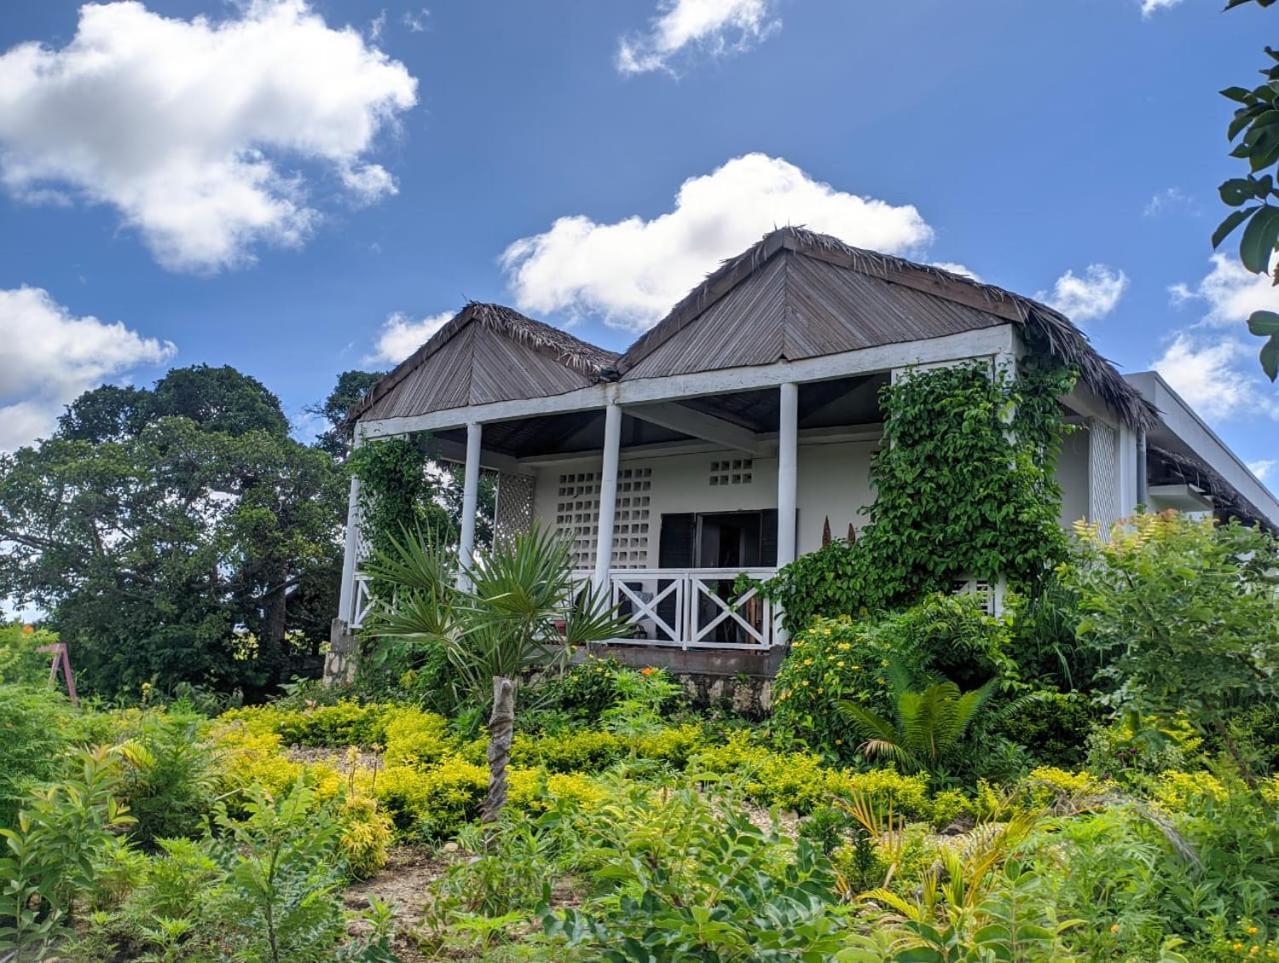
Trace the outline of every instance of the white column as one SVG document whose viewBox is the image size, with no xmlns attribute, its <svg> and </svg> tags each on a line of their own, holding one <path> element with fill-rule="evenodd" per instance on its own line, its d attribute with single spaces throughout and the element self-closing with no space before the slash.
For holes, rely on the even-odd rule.
<svg viewBox="0 0 1279 963">
<path fill-rule="evenodd" d="M 352 475 L 349 489 L 348 506 L 343 565 L 339 601 L 338 618 L 349 627 L 354 616 L 355 606 L 355 577 L 360 539 L 360 530 L 361 520 L 359 506 L 360 480 Z"/>
<path fill-rule="evenodd" d="M 472 563 L 474 547 L 479 475 L 480 471 L 482 427 L 478 422 L 467 423 L 467 436 L 464 469 L 462 514 L 458 554 L 459 562 L 459 585 L 465 587 L 467 583 L 465 571 Z"/>
<path fill-rule="evenodd" d="M 780 385 L 780 406 L 778 431 L 777 566 L 781 567 L 795 560 L 796 552 L 797 455 L 798 399 L 798 388 L 796 383 L 788 382 Z"/>
<path fill-rule="evenodd" d="M 600 481 L 597 538 L 593 584 L 597 592 L 607 592 L 613 546 L 615 509 L 620 446 L 621 408 L 617 403 L 609 402 L 605 409 L 605 428 Z"/>
</svg>

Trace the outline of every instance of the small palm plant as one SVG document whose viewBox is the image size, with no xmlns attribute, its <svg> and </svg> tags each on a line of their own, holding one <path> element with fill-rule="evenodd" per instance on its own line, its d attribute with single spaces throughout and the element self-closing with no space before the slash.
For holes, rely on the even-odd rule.
<svg viewBox="0 0 1279 963">
<path fill-rule="evenodd" d="M 453 548 L 422 535 L 395 540 L 363 567 L 365 572 L 382 587 L 385 599 L 377 604 L 369 631 L 387 638 L 443 644 L 459 693 L 474 705 L 489 708 L 489 789 L 480 815 L 484 822 L 495 822 L 508 795 L 506 773 L 512 739 L 519 680 L 528 673 L 566 662 L 574 647 L 619 636 L 624 624 L 597 594 L 573 583 L 567 542 L 554 534 L 535 527 L 527 533 L 500 542 L 466 571 L 468 588 L 457 588 Z"/>
<path fill-rule="evenodd" d="M 909 770 L 939 773 L 979 712 L 994 692 L 997 680 L 993 679 L 978 689 L 963 693 L 954 682 L 946 681 L 938 682 L 920 691 L 911 689 L 907 675 L 900 666 L 893 666 L 892 673 L 896 718 L 892 721 L 860 705 L 844 699 L 837 706 L 840 715 L 855 728 L 864 740 L 860 750 L 867 758 L 882 757 L 894 760 Z"/>
</svg>

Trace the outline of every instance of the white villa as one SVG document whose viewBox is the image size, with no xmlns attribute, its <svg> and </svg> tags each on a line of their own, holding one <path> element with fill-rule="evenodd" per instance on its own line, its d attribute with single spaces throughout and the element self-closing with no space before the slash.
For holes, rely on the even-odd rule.
<svg viewBox="0 0 1279 963">
<path fill-rule="evenodd" d="M 608 591 L 630 616 L 634 634 L 617 640 L 613 654 L 649 663 L 772 674 L 785 640 L 770 606 L 750 592 L 737 598 L 729 587 L 742 571 L 761 579 L 822 544 L 825 532 L 841 539 L 866 522 L 862 509 L 875 499 L 867 470 L 883 433 L 878 389 L 906 368 L 984 359 L 1011 370 L 1023 355 L 1048 352 L 1080 370 L 1078 385 L 1061 402 L 1065 418 L 1083 429 L 1068 435 L 1058 465 L 1064 526 L 1082 518 L 1106 526 L 1143 504 L 1233 517 L 1279 529 L 1279 502 L 1155 372 L 1121 376 L 1062 314 L 1028 298 L 942 270 L 863 250 L 806 230 L 785 227 L 721 266 L 620 356 L 502 306 L 472 303 L 380 382 L 351 413 L 355 443 L 425 431 L 436 456 L 465 465 L 461 555 L 473 552 L 479 473 L 497 473 L 497 537 L 537 523 L 569 535 L 579 576 Z M 360 624 L 369 600 L 362 575 L 358 487 L 353 484 L 335 652 Z M 957 590 L 986 590 L 986 586 L 959 583 Z"/>
</svg>

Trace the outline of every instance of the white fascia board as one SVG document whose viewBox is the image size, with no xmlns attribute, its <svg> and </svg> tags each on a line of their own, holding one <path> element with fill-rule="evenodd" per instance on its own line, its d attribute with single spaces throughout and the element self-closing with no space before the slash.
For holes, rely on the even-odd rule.
<svg viewBox="0 0 1279 963">
<path fill-rule="evenodd" d="M 1166 428 L 1233 486 L 1238 492 L 1267 517 L 1271 524 L 1279 528 L 1279 501 L 1241 460 L 1157 372 L 1149 371 L 1125 375 L 1126 380 L 1157 408 L 1160 420 Z"/>
</svg>

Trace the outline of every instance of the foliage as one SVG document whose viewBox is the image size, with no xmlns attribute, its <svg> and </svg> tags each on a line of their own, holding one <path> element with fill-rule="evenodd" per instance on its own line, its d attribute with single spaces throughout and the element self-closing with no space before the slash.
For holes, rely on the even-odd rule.
<svg viewBox="0 0 1279 963">
<path fill-rule="evenodd" d="M 98 862 L 109 847 L 113 834 L 133 822 L 113 796 L 119 777 L 117 759 L 106 749 L 81 753 L 78 774 L 33 793 L 19 814 L 15 828 L 0 828 L 5 846 L 0 868 L 0 950 L 13 950 L 17 959 L 43 959 L 43 951 L 69 920 L 73 898 L 94 888 Z"/>
<path fill-rule="evenodd" d="M 1102 698 L 1117 710 L 1172 719 L 1181 711 L 1200 732 L 1214 732 L 1231 745 L 1227 722 L 1241 706 L 1272 703 L 1279 695 L 1279 608 L 1275 604 L 1279 547 L 1269 535 L 1236 524 L 1218 525 L 1169 514 L 1137 516 L 1128 531 L 1117 530 L 1106 543 L 1094 532 L 1085 533 L 1080 559 L 1068 574 L 1079 593 L 1084 616 L 1079 635 L 1106 660 L 1100 674 L 1116 687 Z"/>
<path fill-rule="evenodd" d="M 911 691 L 899 680 L 895 696 L 895 719 L 891 721 L 851 701 L 842 701 L 838 707 L 840 714 L 865 740 L 860 749 L 868 758 L 883 757 L 896 761 L 911 770 L 925 770 L 935 775 L 944 774 L 954 761 L 956 751 L 976 716 L 992 695 L 997 680 L 992 680 L 979 689 L 962 692 L 955 683 L 948 681 L 936 683 L 921 691 Z"/>
<path fill-rule="evenodd" d="M 337 460 L 345 457 L 349 448 L 350 433 L 345 423 L 348 413 L 387 372 L 381 371 L 348 370 L 341 373 L 334 388 L 322 403 L 309 406 L 305 409 L 307 413 L 321 418 L 330 426 L 317 436 L 315 446 Z"/>
<path fill-rule="evenodd" d="M 444 508 L 439 504 L 440 480 L 429 470 L 430 458 L 424 446 L 408 436 L 372 441 L 354 449 L 347 459 L 348 471 L 361 482 L 360 505 L 363 528 L 375 552 L 386 556 L 395 551 L 395 540 L 409 541 L 409 533 L 424 532 L 432 544 L 445 545 L 456 537 L 456 528 Z"/>
<path fill-rule="evenodd" d="M 1040 689 L 1018 698 L 1008 705 L 994 712 L 996 718 L 991 725 L 984 727 L 984 732 L 1026 748 L 1034 761 L 1042 765 L 1072 767 L 1082 764 L 1086 755 L 1087 736 L 1096 719 L 1096 710 L 1090 699 L 1081 693 Z"/>
<path fill-rule="evenodd" d="M 719 808 L 688 787 L 656 801 L 647 792 L 632 792 L 606 807 L 586 828 L 592 865 L 588 866 L 593 893 L 582 909 L 568 909 L 546 916 L 546 934 L 562 939 L 575 957 L 618 961 L 699 959 L 708 961 L 821 959 L 840 949 L 843 912 L 833 894 L 832 877 L 820 852 L 802 841 L 790 855 L 776 828 L 760 829 L 730 800 Z"/>
<path fill-rule="evenodd" d="M 0 595 L 35 603 L 50 613 L 50 626 L 69 644 L 80 688 L 108 696 L 136 694 L 145 682 L 169 688 L 183 681 L 224 689 L 268 687 L 318 657 L 335 604 L 340 558 L 338 527 L 344 506 L 343 478 L 327 455 L 292 440 L 278 400 L 257 382 L 232 370 L 201 367 L 173 370 L 151 390 L 102 388 L 85 394 L 72 405 L 53 437 L 0 457 L 0 534 L 11 546 L 0 558 Z"/>
<path fill-rule="evenodd" d="M 140 843 L 149 847 L 162 837 L 198 836 L 212 810 L 217 783 L 216 758 L 211 748 L 202 738 L 203 718 L 177 714 L 152 714 L 144 723 L 138 736 L 122 744 L 121 754 L 126 763 L 119 793 L 135 821 L 134 837 Z"/>
<path fill-rule="evenodd" d="M 37 649 L 57 642 L 56 634 L 17 622 L 0 623 L 0 684 L 36 685 L 47 681 L 52 656 Z"/>
<path fill-rule="evenodd" d="M 896 664 L 912 685 L 925 687 L 940 678 L 947 678 L 975 687 L 996 676 L 1011 680 L 1018 672 L 1007 654 L 1009 631 L 1006 621 L 987 616 L 974 596 L 930 595 L 903 611 L 878 618 L 819 618 L 796 636 L 775 680 L 774 731 L 838 757 L 851 758 L 855 745 L 847 736 L 837 704 L 845 700 L 884 717 L 892 712 L 894 703 L 889 668 Z"/>
<path fill-rule="evenodd" d="M 1245 176 L 1230 178 L 1221 184 L 1219 190 L 1222 201 L 1235 210 L 1225 218 L 1213 234 L 1212 243 L 1215 249 L 1240 226 L 1246 225 L 1240 239 L 1239 256 L 1245 269 L 1257 275 L 1270 272 L 1273 253 L 1279 248 L 1279 208 L 1271 202 L 1279 198 L 1275 183 L 1276 169 L 1279 164 L 1279 135 L 1275 126 L 1279 113 L 1276 106 L 1277 84 L 1279 80 L 1279 52 L 1267 46 L 1264 51 L 1271 60 L 1260 72 L 1266 81 L 1252 88 L 1233 86 L 1221 91 L 1222 95 L 1238 105 L 1227 130 L 1228 140 L 1238 142 L 1230 155 L 1248 162 L 1249 171 Z M 1269 310 L 1256 310 L 1248 320 L 1250 332 L 1267 339 L 1260 350 L 1260 363 L 1272 382 L 1279 376 L 1279 314 Z M 1227 0 L 1227 10 L 1253 0 Z M 1269 6 L 1274 0 L 1256 0 L 1260 6 Z"/>
<path fill-rule="evenodd" d="M 48 688 L 0 685 L 0 826 L 13 826 L 20 802 L 34 784 L 53 778 L 61 767 L 63 754 L 71 744 L 84 734 L 84 727 L 66 700 Z"/>
<path fill-rule="evenodd" d="M 344 933 L 344 919 L 334 891 L 340 879 L 337 856 L 338 823 L 321 807 L 317 806 L 313 791 L 298 783 L 278 802 L 259 790 L 251 795 L 245 819 L 234 819 L 223 807 L 215 820 L 223 832 L 213 852 L 227 874 L 228 887 L 216 912 L 229 928 L 228 936 L 238 959 L 276 963 L 286 960 L 319 958 L 336 944 Z"/>
<path fill-rule="evenodd" d="M 1052 473 L 1063 429 L 1057 399 L 1073 382 L 1067 371 L 1026 366 L 1015 378 L 1001 369 L 992 376 L 987 364 L 967 364 L 915 372 L 882 389 L 881 405 L 886 414 L 882 446 L 872 459 L 871 476 L 877 493 L 868 524 L 854 544 L 836 542 L 783 568 L 763 592 L 783 605 L 790 631 L 800 632 L 816 614 L 830 617 L 878 611 L 909 603 L 930 592 L 949 591 L 954 578 L 1007 579 L 1034 592 L 1066 551 L 1059 520 L 1060 492 Z"/>
</svg>

